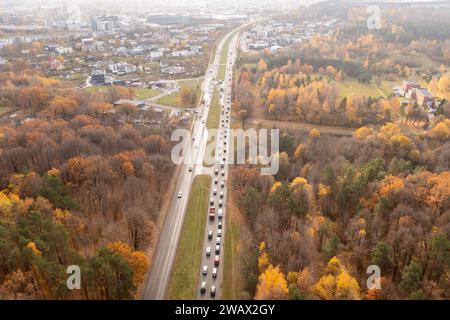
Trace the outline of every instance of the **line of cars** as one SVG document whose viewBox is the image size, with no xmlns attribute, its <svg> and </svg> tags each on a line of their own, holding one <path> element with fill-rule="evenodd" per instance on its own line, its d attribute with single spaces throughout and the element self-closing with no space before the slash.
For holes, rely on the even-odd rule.
<svg viewBox="0 0 450 320">
<path fill-rule="evenodd" d="M 213 170 L 213 182 L 209 204 L 208 213 L 208 222 L 207 241 L 204 254 L 205 259 L 203 259 L 201 274 L 200 294 L 203 296 L 207 293 L 208 282 L 210 282 L 210 288 L 209 293 L 211 298 L 215 298 L 217 293 L 217 288 L 220 284 L 218 279 L 220 276 L 219 271 L 219 267 L 221 263 L 221 248 L 223 243 L 224 223 L 224 214 L 225 208 L 227 168 L 226 166 L 228 146 L 227 142 L 229 138 L 228 134 L 230 121 L 231 101 L 231 87 L 232 77 L 231 73 L 234 58 L 233 53 L 229 53 L 229 58 L 227 64 L 226 80 L 218 83 L 221 87 L 220 93 L 221 109 L 218 138 L 216 148 L 216 161 Z"/>
</svg>

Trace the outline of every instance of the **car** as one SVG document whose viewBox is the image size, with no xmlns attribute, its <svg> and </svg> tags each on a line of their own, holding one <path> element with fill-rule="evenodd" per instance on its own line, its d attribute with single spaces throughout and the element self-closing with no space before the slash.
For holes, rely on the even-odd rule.
<svg viewBox="0 0 450 320">
<path fill-rule="evenodd" d="M 221 200 L 219 200 L 219 207 L 220 209 L 223 205 L 223 201 Z"/>
<path fill-rule="evenodd" d="M 214 265 L 217 266 L 219 265 L 220 261 L 220 256 L 219 255 L 215 255 L 214 260 Z"/>
<path fill-rule="evenodd" d="M 211 206 L 214 205 L 214 198 L 210 198 L 210 204 Z"/>
<path fill-rule="evenodd" d="M 212 277 L 215 278 L 217 277 L 217 269 L 215 266 L 212 270 Z"/>
<path fill-rule="evenodd" d="M 201 286 L 200 290 L 201 294 L 204 294 L 206 291 L 206 283 L 204 280 L 201 284 Z"/>
<path fill-rule="evenodd" d="M 215 254 L 219 254 L 220 252 L 220 245 L 216 245 L 215 250 Z"/>
<path fill-rule="evenodd" d="M 215 187 L 213 190 L 213 195 L 217 195 L 217 190 Z"/>
<path fill-rule="evenodd" d="M 210 296 L 213 297 L 217 296 L 216 295 L 216 286 L 211 286 L 210 292 Z"/>
<path fill-rule="evenodd" d="M 222 189 L 223 187 L 224 189 L 225 184 L 224 181 L 221 181 L 221 185 L 220 183 Z"/>
<path fill-rule="evenodd" d="M 224 196 L 224 192 L 220 192 L 219 197 L 222 199 Z"/>
<path fill-rule="evenodd" d="M 193 171 L 193 167 L 191 165 L 188 169 L 189 172 L 192 172 Z"/>
<path fill-rule="evenodd" d="M 217 232 L 217 236 L 220 237 L 222 236 L 222 229 L 218 229 Z"/>
<path fill-rule="evenodd" d="M 221 172 L 222 177 L 223 176 L 225 176 L 225 171 L 223 169 Z"/>
<path fill-rule="evenodd" d="M 219 170 L 217 169 L 215 169 L 215 175 L 218 175 Z"/>
<path fill-rule="evenodd" d="M 211 213 L 215 213 L 215 207 L 214 206 L 210 207 L 209 213 L 210 212 Z"/>
<path fill-rule="evenodd" d="M 220 220 L 218 223 L 218 229 L 222 229 L 222 223 Z"/>
<path fill-rule="evenodd" d="M 214 180 L 214 184 L 218 184 L 218 179 L 216 177 Z"/>
<path fill-rule="evenodd" d="M 225 164 L 224 160 L 225 162 L 225 157 L 221 163 L 221 168 L 224 168 Z M 215 180 L 217 180 L 216 178 Z M 215 183 L 216 183 L 216 182 L 215 181 Z"/>
<path fill-rule="evenodd" d="M 202 269 L 202 273 L 203 275 L 207 275 L 208 271 L 208 266 L 206 265 L 204 265 Z"/>
<path fill-rule="evenodd" d="M 216 245 L 220 245 L 221 239 L 220 237 L 216 237 Z"/>
<path fill-rule="evenodd" d="M 178 194 L 177 198 L 178 196 L 178 198 L 182 198 L 182 191 L 179 191 Z"/>
<path fill-rule="evenodd" d="M 221 219 L 223 218 L 223 211 L 224 210 L 220 209 L 218 211 L 218 218 Z"/>
<path fill-rule="evenodd" d="M 206 248 L 205 254 L 206 252 L 206 256 L 210 256 L 211 254 L 211 248 L 212 247 L 208 246 Z"/>
<path fill-rule="evenodd" d="M 212 239 L 213 235 L 213 231 L 211 230 L 209 230 L 208 233 L 208 239 Z"/>
</svg>

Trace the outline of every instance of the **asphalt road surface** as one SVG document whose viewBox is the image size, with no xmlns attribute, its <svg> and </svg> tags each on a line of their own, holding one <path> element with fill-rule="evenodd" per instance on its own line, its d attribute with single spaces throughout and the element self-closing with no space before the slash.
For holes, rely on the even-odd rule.
<svg viewBox="0 0 450 320">
<path fill-rule="evenodd" d="M 225 77 L 223 83 L 219 85 L 221 112 L 219 126 L 218 138 L 216 141 L 215 158 L 212 175 L 213 180 L 211 185 L 209 211 L 212 207 L 215 212 L 213 216 L 207 218 L 202 253 L 202 258 L 199 273 L 199 281 L 197 291 L 197 299 L 215 299 L 220 298 L 223 275 L 223 266 L 225 221 L 227 190 L 226 182 L 228 177 L 228 157 L 231 152 L 229 148 L 231 114 L 231 99 L 232 77 L 233 65 L 235 61 L 237 46 L 239 35 L 235 34 L 231 40 L 228 48 Z M 215 289 L 215 296 L 211 295 L 213 286 Z M 222 233 L 219 237 L 218 231 Z M 218 263 L 214 260 L 218 258 Z M 222 211 L 220 215 L 218 211 Z M 212 232 L 212 236 L 208 234 Z"/>
<path fill-rule="evenodd" d="M 211 101 L 214 84 L 218 72 L 221 54 L 225 41 L 232 32 L 231 32 L 222 39 L 217 48 L 212 64 L 208 67 L 203 84 L 202 91 L 202 96 L 204 103 L 200 106 L 198 115 L 195 121 L 192 133 L 192 137 L 191 160 L 195 164 L 183 163 L 175 191 L 172 197 L 168 212 L 162 228 L 155 253 L 150 267 L 150 271 L 146 280 L 142 298 L 145 299 L 165 299 L 181 232 L 189 196 L 194 176 L 203 172 L 202 167 L 202 163 L 207 140 L 206 122 Z M 181 199 L 177 196 L 181 190 Z M 191 166 L 192 172 L 189 171 Z"/>
</svg>

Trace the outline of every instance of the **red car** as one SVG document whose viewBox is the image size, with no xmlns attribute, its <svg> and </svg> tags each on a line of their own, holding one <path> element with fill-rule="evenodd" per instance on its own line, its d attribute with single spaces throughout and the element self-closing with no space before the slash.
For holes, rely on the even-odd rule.
<svg viewBox="0 0 450 320">
<path fill-rule="evenodd" d="M 220 261 L 220 256 L 219 255 L 215 255 L 214 261 L 214 265 L 217 266 L 219 265 Z"/>
</svg>

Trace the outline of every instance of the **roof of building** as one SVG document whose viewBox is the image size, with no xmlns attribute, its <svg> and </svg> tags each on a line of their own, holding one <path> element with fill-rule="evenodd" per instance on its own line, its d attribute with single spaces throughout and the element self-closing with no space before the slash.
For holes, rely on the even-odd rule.
<svg viewBox="0 0 450 320">
<path fill-rule="evenodd" d="M 427 90 L 429 89 L 422 88 L 420 89 L 419 89 L 424 96 L 431 98 L 433 98 L 433 95 Z"/>
</svg>

